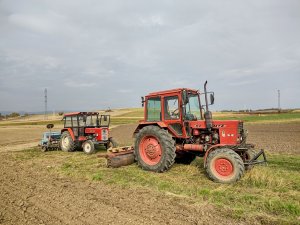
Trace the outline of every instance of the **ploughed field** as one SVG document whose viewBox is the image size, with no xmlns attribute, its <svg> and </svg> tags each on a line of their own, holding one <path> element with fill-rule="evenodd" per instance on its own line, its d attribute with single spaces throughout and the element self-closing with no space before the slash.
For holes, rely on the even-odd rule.
<svg viewBox="0 0 300 225">
<path fill-rule="evenodd" d="M 175 164 L 168 172 L 160 174 L 143 171 L 134 164 L 126 167 L 116 169 L 106 168 L 104 159 L 91 155 L 86 155 L 82 152 L 67 153 L 59 151 L 41 152 L 36 146 L 44 130 L 43 126 L 0 126 L 0 172 L 0 224 L 300 224 L 300 122 L 287 122 L 279 123 L 250 123 L 245 125 L 249 132 L 248 141 L 267 151 L 269 160 L 268 166 L 258 166 L 246 173 L 242 180 L 234 184 L 228 185 L 216 184 L 208 179 L 202 166 L 202 159 L 198 158 L 190 165 L 183 165 Z M 120 145 L 131 145 L 133 141 L 132 134 L 137 124 L 128 124 L 116 127 L 111 130 L 111 134 Z"/>
</svg>

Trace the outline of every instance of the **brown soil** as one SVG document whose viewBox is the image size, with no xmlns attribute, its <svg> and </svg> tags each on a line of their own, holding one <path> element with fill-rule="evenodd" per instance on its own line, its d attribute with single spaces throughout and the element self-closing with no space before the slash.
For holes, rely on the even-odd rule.
<svg viewBox="0 0 300 225">
<path fill-rule="evenodd" d="M 51 173 L 47 169 L 50 165 L 46 162 L 42 162 L 34 158 L 21 161 L 15 158 L 21 153 L 15 152 L 2 152 L 0 168 L 1 172 L 0 179 L 0 224 L 93 224 L 241 224 L 229 218 L 224 218 L 219 214 L 213 206 L 207 203 L 201 205 L 187 198 L 173 196 L 142 188 L 131 189 L 125 188 L 118 188 L 98 182 L 92 182 L 68 177 L 64 177 Z"/>
<path fill-rule="evenodd" d="M 256 148 L 262 148 L 266 150 L 271 152 L 300 154 L 300 125 L 299 121 L 294 123 L 279 123 L 263 124 L 257 123 L 249 124 L 245 125 L 249 132 L 248 138 L 248 142 L 256 145 Z"/>
</svg>

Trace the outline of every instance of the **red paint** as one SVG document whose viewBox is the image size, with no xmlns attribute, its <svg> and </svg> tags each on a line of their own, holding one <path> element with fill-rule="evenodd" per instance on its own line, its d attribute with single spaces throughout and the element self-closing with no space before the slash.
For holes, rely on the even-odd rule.
<svg viewBox="0 0 300 225">
<path fill-rule="evenodd" d="M 219 158 L 214 161 L 214 165 L 213 165 L 215 170 L 218 174 L 218 175 L 226 177 L 227 176 L 228 176 L 232 175 L 233 171 L 233 167 L 232 163 L 228 160 L 224 158 Z"/>
<path fill-rule="evenodd" d="M 83 136 L 79 136 L 81 137 L 78 137 L 78 141 L 83 141 L 87 140 L 87 138 Z"/>
<path fill-rule="evenodd" d="M 197 129 L 193 129 L 193 135 L 197 135 L 195 136 L 200 135 L 200 131 Z"/>
<path fill-rule="evenodd" d="M 140 142 L 139 147 L 139 151 L 141 159 L 147 164 L 150 165 L 155 165 L 160 161 L 162 153 L 162 150 L 160 145 L 159 142 L 156 137 L 152 136 L 145 136 Z"/>
<path fill-rule="evenodd" d="M 71 128 L 67 128 L 67 129 L 71 136 L 73 141 L 75 140 L 75 137 L 72 129 Z"/>
</svg>

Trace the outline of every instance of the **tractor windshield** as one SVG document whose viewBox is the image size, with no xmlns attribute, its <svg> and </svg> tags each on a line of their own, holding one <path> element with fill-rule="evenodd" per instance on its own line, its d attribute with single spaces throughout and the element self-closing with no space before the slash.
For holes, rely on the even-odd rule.
<svg viewBox="0 0 300 225">
<path fill-rule="evenodd" d="M 193 94 L 189 93 L 188 98 L 189 96 L 189 101 L 186 105 L 186 115 L 192 115 L 198 119 L 196 120 L 202 119 L 201 114 L 199 101 L 199 97 L 198 94 Z"/>
<path fill-rule="evenodd" d="M 87 115 L 86 126 L 97 126 L 98 124 L 97 125 L 98 116 L 96 115 L 89 115 L 88 117 Z"/>
</svg>

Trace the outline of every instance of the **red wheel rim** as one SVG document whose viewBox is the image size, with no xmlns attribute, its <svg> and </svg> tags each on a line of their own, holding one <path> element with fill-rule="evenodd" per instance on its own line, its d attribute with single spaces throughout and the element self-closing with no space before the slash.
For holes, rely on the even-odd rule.
<svg viewBox="0 0 300 225">
<path fill-rule="evenodd" d="M 162 154 L 162 152 L 160 144 L 156 137 L 152 136 L 145 136 L 140 142 L 139 147 L 139 151 L 141 159 L 147 164 L 150 165 L 155 165 L 160 161 Z"/>
<path fill-rule="evenodd" d="M 215 171 L 220 175 L 226 177 L 232 175 L 234 170 L 233 167 L 232 163 L 228 159 L 220 158 L 218 159 L 216 159 L 214 165 Z"/>
</svg>

